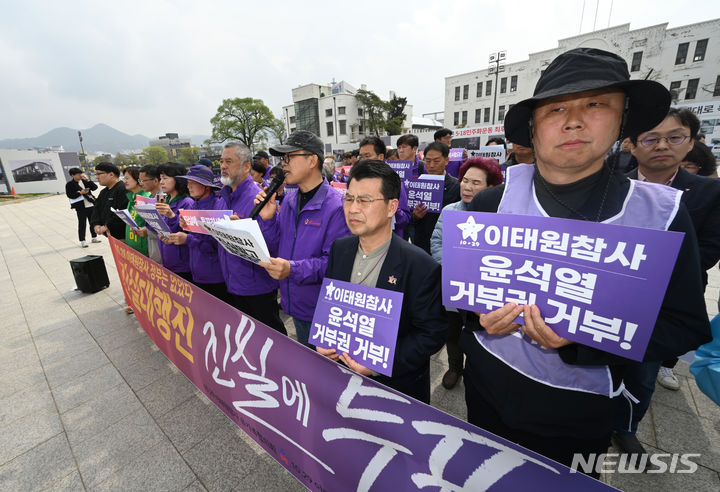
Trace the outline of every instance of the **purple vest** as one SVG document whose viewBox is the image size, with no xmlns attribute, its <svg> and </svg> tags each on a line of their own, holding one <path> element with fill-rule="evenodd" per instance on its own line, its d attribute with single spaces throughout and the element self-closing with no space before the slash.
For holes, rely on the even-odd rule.
<svg viewBox="0 0 720 492">
<path fill-rule="evenodd" d="M 586 366 L 565 364 L 555 349 L 545 349 L 520 331 L 505 336 L 491 335 L 482 329 L 474 332 L 477 341 L 491 354 L 518 372 L 542 384 L 561 389 L 591 393 L 614 397 L 623 392 L 624 384 L 615 392 L 609 366 Z M 666 230 L 674 219 L 679 207 L 681 192 L 670 187 L 632 180 L 620 213 L 602 222 L 610 224 Z M 533 181 L 534 165 L 519 164 L 508 168 L 504 191 L 497 213 L 549 217 L 537 199 Z"/>
</svg>

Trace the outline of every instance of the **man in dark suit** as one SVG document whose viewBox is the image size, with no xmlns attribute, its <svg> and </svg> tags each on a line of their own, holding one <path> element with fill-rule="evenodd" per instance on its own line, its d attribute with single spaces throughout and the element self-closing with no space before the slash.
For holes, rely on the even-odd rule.
<svg viewBox="0 0 720 492">
<path fill-rule="evenodd" d="M 693 147 L 700 123 L 697 117 L 688 109 L 671 108 L 665 119 L 653 129 L 631 138 L 633 146 L 632 152 L 638 163 L 638 167 L 626 175 L 630 178 L 670 186 L 683 192 L 681 198 L 690 215 L 698 241 L 703 285 L 707 285 L 707 270 L 715 265 L 720 259 L 720 180 L 698 176 L 685 171 L 680 165 L 686 155 Z M 634 435 L 638 424 L 646 412 L 655 389 L 655 380 L 669 390 L 679 390 L 680 384 L 672 369 L 677 362 L 677 358 L 666 361 L 636 363 L 626 372 L 625 385 L 639 402 L 630 408 L 625 402 L 618 411 L 614 441 L 626 452 L 640 454 L 646 452 Z"/>
<path fill-rule="evenodd" d="M 318 352 L 334 360 L 341 361 L 351 369 L 428 404 L 430 400 L 430 356 L 442 348 L 447 334 L 447 321 L 441 298 L 441 278 L 440 267 L 430 256 L 393 233 L 391 223 L 398 206 L 400 190 L 400 178 L 386 163 L 375 160 L 363 160 L 354 166 L 350 174 L 344 205 L 345 220 L 353 236 L 336 239 L 330 250 L 326 277 L 389 290 L 403 292 L 403 303 L 394 358 L 392 377 L 377 374 L 356 362 L 346 353 L 338 354 L 335 349 L 317 348 Z"/>
<path fill-rule="evenodd" d="M 444 186 L 442 207 L 460 201 L 460 190 L 458 180 L 444 171 L 449 163 L 449 147 L 442 142 L 435 142 L 428 145 L 424 151 L 425 163 L 425 167 L 427 174 L 436 175 L 444 175 Z M 440 213 L 432 213 L 428 212 L 428 208 L 426 204 L 419 203 L 413 210 L 412 220 L 415 226 L 412 238 L 413 244 L 421 248 L 430 254 L 430 239 Z"/>
<path fill-rule="evenodd" d="M 72 179 L 66 183 L 66 194 L 70 201 L 70 207 L 76 211 L 78 222 L 78 236 L 81 247 L 87 247 L 86 239 L 86 224 L 90 224 L 94 205 L 96 199 L 91 191 L 97 190 L 98 186 L 94 183 L 78 168 L 72 168 L 68 171 Z M 93 244 L 100 242 L 94 229 L 91 226 L 90 230 Z"/>
</svg>

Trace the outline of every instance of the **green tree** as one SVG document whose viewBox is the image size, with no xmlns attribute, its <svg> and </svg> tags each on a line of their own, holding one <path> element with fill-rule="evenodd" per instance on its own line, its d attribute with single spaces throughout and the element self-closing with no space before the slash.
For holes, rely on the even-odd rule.
<svg viewBox="0 0 720 492">
<path fill-rule="evenodd" d="M 286 128 L 285 123 L 281 120 L 276 118 L 274 122 L 269 131 L 269 135 L 279 142 L 283 142 L 286 137 Z"/>
<path fill-rule="evenodd" d="M 146 148 L 142 152 L 146 163 L 154 165 L 162 164 L 168 161 L 168 152 L 163 147 L 157 146 L 151 146 Z"/>
<path fill-rule="evenodd" d="M 402 125 L 405 119 L 404 109 L 407 103 L 407 97 L 402 97 L 392 96 L 394 97 L 385 103 L 387 111 L 387 119 L 384 127 L 389 135 L 400 135 L 402 132 Z"/>
<path fill-rule="evenodd" d="M 380 135 L 379 130 L 384 130 L 386 122 L 385 113 L 387 109 L 386 103 L 378 96 L 374 92 L 362 89 L 356 92 L 356 99 L 359 104 L 364 109 L 363 116 L 363 120 L 367 129 L 371 132 L 378 136 Z"/>
<path fill-rule="evenodd" d="M 120 168 L 131 166 L 139 166 L 139 161 L 137 154 L 131 154 L 125 155 L 127 154 L 117 153 L 113 160 L 113 163 Z"/>
<path fill-rule="evenodd" d="M 241 142 L 251 148 L 255 142 L 272 131 L 273 127 L 278 121 L 261 99 L 245 98 L 235 98 L 233 99 L 225 99 L 218 108 L 216 115 L 211 118 L 212 130 L 212 141 L 220 143 L 230 140 Z"/>
<path fill-rule="evenodd" d="M 98 155 L 92 159 L 92 165 L 94 166 L 102 162 L 107 162 L 111 160 L 105 155 Z"/>
<path fill-rule="evenodd" d="M 199 148 L 194 146 L 184 147 L 180 149 L 178 159 L 181 162 L 186 163 L 191 165 L 196 163 L 198 159 Z"/>
</svg>

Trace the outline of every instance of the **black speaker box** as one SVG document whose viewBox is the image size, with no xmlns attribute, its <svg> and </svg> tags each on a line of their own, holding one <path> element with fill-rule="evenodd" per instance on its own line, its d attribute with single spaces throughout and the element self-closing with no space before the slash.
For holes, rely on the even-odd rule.
<svg viewBox="0 0 720 492">
<path fill-rule="evenodd" d="M 78 290 L 87 293 L 94 293 L 109 286 L 109 280 L 102 256 L 96 255 L 88 255 L 83 257 L 71 260 L 70 263 Z"/>
</svg>

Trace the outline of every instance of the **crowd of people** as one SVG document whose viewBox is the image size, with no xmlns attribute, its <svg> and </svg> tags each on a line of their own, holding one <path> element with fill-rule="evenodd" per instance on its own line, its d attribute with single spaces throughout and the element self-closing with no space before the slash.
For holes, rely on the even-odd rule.
<svg viewBox="0 0 720 492">
<path fill-rule="evenodd" d="M 652 397 L 656 380 L 670 390 L 680 388 L 672 369 L 677 357 L 711 340 L 704 298 L 708 270 L 720 260 L 720 185 L 713 156 L 698 139 L 699 121 L 688 109 L 670 108 L 671 95 L 659 82 L 630 79 L 625 60 L 612 53 L 581 47 L 558 56 L 542 73 L 532 97 L 512 106 L 505 118 L 505 135 L 513 150 L 505 163 L 488 158 L 467 158 L 455 178 L 446 172 L 453 130 L 440 129 L 418 160 L 418 137 L 404 134 L 392 150 L 377 137 L 365 137 L 355 151 L 344 154 L 341 164 L 350 168 L 347 177 L 337 173 L 335 157 L 325 155 L 322 140 L 302 129 L 268 151 L 282 162 L 271 170 L 269 155 L 234 142 L 225 144 L 220 161 L 219 180 L 202 161 L 188 169 L 176 163 L 120 170 L 111 163 L 98 164 L 94 171 L 103 190 L 94 198 L 95 185 L 77 168 L 66 191 L 78 216 L 80 245 L 85 246 L 85 222 L 90 221 L 92 238 L 110 234 L 192 283 L 282 333 L 287 334 L 277 306 L 293 319 L 298 342 L 329 358 L 425 403 L 430 402 L 430 357 L 447 345 L 448 368 L 441 385 L 451 390 L 463 377 L 469 422 L 570 466 L 574 454 L 605 453 L 612 439 L 625 452 L 641 456 L 647 453 L 634 435 Z M 682 232 L 683 242 L 643 362 L 637 362 L 562 338 L 547 325 L 537 306 L 511 303 L 482 315 L 443 307 L 441 289 L 443 220 L 421 203 L 410 210 L 401 178 L 385 161 L 394 159 L 418 161 L 419 172 L 443 176 L 443 209 L 565 218 Z M 392 376 L 378 375 L 346 354 L 312 345 L 309 337 L 316 300 L 325 277 L 404 293 Z M 186 231 L 178 210 L 232 210 L 233 218 L 248 218 L 254 206 L 268 199 L 256 218 L 272 257 L 258 265 L 228 253 L 210 236 Z M 169 237 L 158 236 L 134 211 L 136 196 L 150 196 L 172 232 Z M 267 179 L 284 172 L 284 185 L 293 187 L 266 197 Z M 132 231 L 109 208 L 128 209 L 141 229 Z M 344 195 L 330 184 L 341 180 L 347 185 Z M 521 313 L 526 324 L 512 322 Z"/>
</svg>

